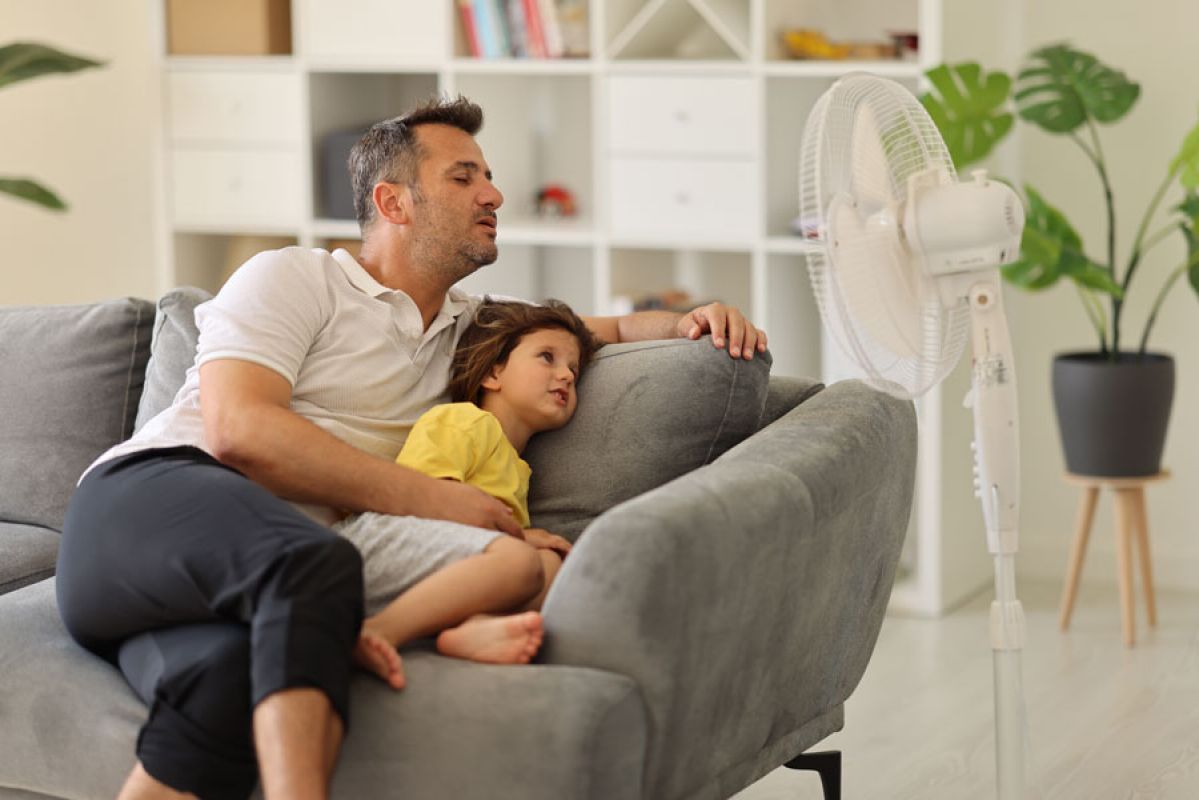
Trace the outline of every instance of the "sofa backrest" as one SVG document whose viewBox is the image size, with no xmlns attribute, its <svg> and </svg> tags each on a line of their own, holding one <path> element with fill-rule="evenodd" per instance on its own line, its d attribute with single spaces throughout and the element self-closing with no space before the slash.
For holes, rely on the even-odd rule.
<svg viewBox="0 0 1199 800">
<path fill-rule="evenodd" d="M 155 305 L 143 300 L 128 298 L 90 305 L 23 307 L 0 307 L 0 521 L 26 524 L 61 530 L 68 500 L 81 473 L 98 455 L 132 434 L 149 354 Z"/>
<path fill-rule="evenodd" d="M 768 401 L 770 354 L 745 362 L 714 349 L 708 341 L 670 340 L 613 345 L 603 348 L 582 378 L 578 410 L 572 422 L 562 430 L 535 436 L 525 455 L 534 473 L 529 499 L 532 523 L 573 539 L 591 520 L 609 508 L 713 460 L 759 428 Z M 184 288 L 169 292 L 160 301 L 145 391 L 137 417 L 138 427 L 171 403 L 194 357 L 198 333 L 194 321 L 194 308 L 211 297 L 200 289 Z M 811 381 L 781 384 L 770 395 L 774 406 L 791 408 L 814 389 Z"/>
<path fill-rule="evenodd" d="M 709 462 L 822 388 L 815 380 L 769 378 L 770 353 L 748 362 L 730 358 L 706 341 L 673 340 L 612 345 L 603 348 L 582 379 L 577 417 L 564 429 L 535 437 L 525 455 L 535 474 L 530 493 L 530 510 L 534 524 L 573 538 L 603 511 Z M 198 333 L 194 320 L 195 307 L 212 297 L 202 290 L 186 287 L 167 292 L 159 301 L 150 339 L 151 304 L 133 300 L 64 309 L 3 309 L 13 333 L 9 339 L 29 357 L 0 357 L 0 368 L 20 372 L 24 363 L 60 363 L 71 378 L 60 392 L 49 381 L 29 381 L 30 393 L 0 392 L 0 409 L 13 408 L 31 438 L 30 455 L 45 467 L 31 472 L 12 459 L 0 458 L 0 520 L 36 521 L 60 529 L 67 500 L 80 471 L 104 449 L 129 435 L 173 401 L 194 358 Z M 57 409 L 53 428 L 39 422 L 41 406 Z M 63 361 L 69 355 L 78 356 L 93 368 L 82 372 Z M 16 425 L 0 429 L 0 444 L 15 435 Z M 43 489 L 43 495 L 29 494 L 31 480 Z M 7 477 L 5 470 L 30 480 Z M 125 341 L 129 353 L 114 346 Z M 88 432 L 103 427 L 103 435 Z"/>
</svg>

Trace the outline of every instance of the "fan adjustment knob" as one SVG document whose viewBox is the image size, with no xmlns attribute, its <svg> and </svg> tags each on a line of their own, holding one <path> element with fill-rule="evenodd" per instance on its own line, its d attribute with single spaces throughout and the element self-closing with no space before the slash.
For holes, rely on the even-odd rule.
<svg viewBox="0 0 1199 800">
<path fill-rule="evenodd" d="M 988 171 L 985 169 L 976 169 L 971 171 L 971 174 L 976 184 L 984 185 L 987 183 L 988 175 Z"/>
</svg>

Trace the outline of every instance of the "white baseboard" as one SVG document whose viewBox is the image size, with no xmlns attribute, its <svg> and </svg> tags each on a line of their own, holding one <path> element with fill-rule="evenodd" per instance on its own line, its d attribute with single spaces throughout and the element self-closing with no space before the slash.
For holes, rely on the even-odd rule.
<svg viewBox="0 0 1199 800">
<path fill-rule="evenodd" d="M 1017 579 L 1056 582 L 1060 587 L 1065 579 L 1069 550 L 1068 541 L 1022 535 L 1017 563 Z M 1157 590 L 1193 592 L 1199 591 L 1199 553 L 1165 553 L 1152 552 L 1153 581 Z M 1080 585 L 1117 586 L 1116 548 L 1113 541 L 1099 541 L 1092 535 L 1084 560 Z M 1134 582 L 1140 583 L 1140 568 L 1135 562 L 1136 554 L 1134 549 Z"/>
</svg>

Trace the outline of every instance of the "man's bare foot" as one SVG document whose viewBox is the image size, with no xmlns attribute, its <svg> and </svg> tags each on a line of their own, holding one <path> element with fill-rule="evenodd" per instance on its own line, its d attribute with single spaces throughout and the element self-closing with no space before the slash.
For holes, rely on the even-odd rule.
<svg viewBox="0 0 1199 800">
<path fill-rule="evenodd" d="M 359 666 L 377 675 L 395 690 L 403 689 L 406 682 L 402 667 L 402 660 L 396 649 L 377 633 L 363 628 L 353 654 L 354 659 Z"/>
<path fill-rule="evenodd" d="M 442 632 L 437 639 L 437 650 L 444 655 L 485 663 L 506 664 L 526 664 L 535 656 L 542 642 L 543 632 L 541 615 L 536 610 L 517 614 L 501 616 L 477 615 L 467 620 L 457 627 Z"/>
</svg>

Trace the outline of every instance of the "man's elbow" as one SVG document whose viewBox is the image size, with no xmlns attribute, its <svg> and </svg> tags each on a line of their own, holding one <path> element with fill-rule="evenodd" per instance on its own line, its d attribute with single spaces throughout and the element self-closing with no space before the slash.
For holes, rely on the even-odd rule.
<svg viewBox="0 0 1199 800">
<path fill-rule="evenodd" d="M 209 452 L 220 462 L 244 473 L 260 466 L 265 452 L 263 436 L 264 427 L 257 409 L 205 409 L 204 418 L 205 443 Z"/>
</svg>

